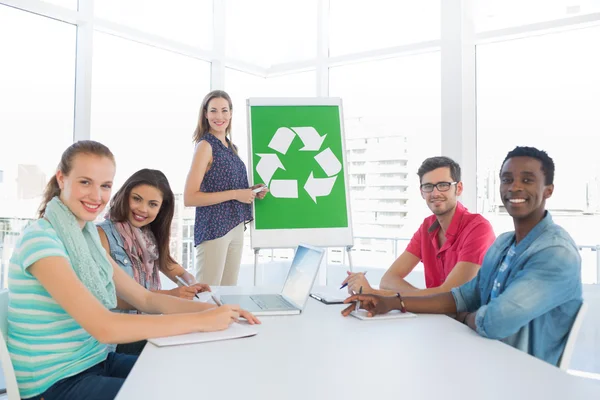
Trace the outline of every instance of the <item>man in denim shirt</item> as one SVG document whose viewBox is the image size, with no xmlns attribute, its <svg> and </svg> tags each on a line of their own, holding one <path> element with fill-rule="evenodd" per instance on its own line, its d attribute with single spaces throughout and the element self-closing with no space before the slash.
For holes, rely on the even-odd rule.
<svg viewBox="0 0 600 400">
<path fill-rule="evenodd" d="M 553 193 L 554 163 L 544 151 L 528 147 L 517 147 L 506 155 L 500 174 L 501 181 L 500 194 L 507 211 L 513 218 L 515 231 L 502 234 L 487 251 L 478 275 L 471 281 L 449 292 L 423 298 L 409 297 L 386 297 L 371 295 L 351 296 L 346 302 L 361 300 L 361 306 L 374 315 L 388 312 L 393 309 L 423 313 L 456 313 L 458 318 L 482 336 L 499 340 L 557 366 L 564 349 L 568 335 L 582 302 L 581 261 L 577 247 L 568 233 L 553 222 L 550 213 L 545 210 L 545 202 Z M 352 305 L 343 311 L 343 315 L 348 315 L 354 306 Z"/>
</svg>

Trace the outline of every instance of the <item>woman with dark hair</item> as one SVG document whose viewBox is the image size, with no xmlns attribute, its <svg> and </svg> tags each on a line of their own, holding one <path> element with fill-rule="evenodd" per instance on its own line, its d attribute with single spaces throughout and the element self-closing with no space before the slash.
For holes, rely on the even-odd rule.
<svg viewBox="0 0 600 400">
<path fill-rule="evenodd" d="M 196 207 L 196 216 L 194 230 L 194 240 L 196 248 L 196 276 L 198 280 L 212 285 L 231 286 L 236 285 L 241 261 L 245 223 L 252 220 L 252 203 L 255 198 L 263 199 L 269 189 L 262 183 L 249 187 L 246 167 L 238 154 L 237 148 L 231 141 L 232 100 L 225 91 L 215 90 L 206 95 L 201 105 L 199 118 L 193 138 L 196 147 L 184 190 L 184 204 L 189 207 Z"/>
<path fill-rule="evenodd" d="M 112 199 L 105 221 L 97 225 L 102 245 L 114 260 L 125 272 L 148 290 L 191 300 L 197 293 L 211 290 L 208 285 L 196 283 L 194 277 L 173 259 L 170 254 L 170 230 L 174 212 L 174 195 L 166 177 L 160 170 L 142 169 L 130 176 Z M 184 280 L 189 286 L 182 286 L 169 290 L 161 290 L 159 271 L 166 275 L 172 281 L 179 285 L 178 277 Z M 145 341 L 117 346 L 116 352 L 130 354 L 139 354 L 145 345 Z M 119 299 L 117 311 L 138 313 L 133 307 Z"/>
</svg>

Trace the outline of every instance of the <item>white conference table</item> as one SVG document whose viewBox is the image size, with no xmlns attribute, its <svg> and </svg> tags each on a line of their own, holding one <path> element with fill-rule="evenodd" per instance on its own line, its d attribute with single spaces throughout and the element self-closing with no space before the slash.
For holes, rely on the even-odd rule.
<svg viewBox="0 0 600 400">
<path fill-rule="evenodd" d="M 516 399 L 600 399 L 600 382 L 568 375 L 559 369 L 500 342 L 483 338 L 464 325 L 444 315 L 420 315 L 416 318 L 373 321 L 362 321 L 352 317 L 343 318 L 340 314 L 343 305 L 325 305 L 309 297 L 302 315 L 262 317 L 257 336 L 234 340 L 159 348 L 151 344 L 147 345 L 118 395 L 116 400 L 139 399 L 242 399 L 246 400 L 271 399 L 301 400 L 324 399 L 411 399 L 475 399 L 479 400 Z M 222 287 L 218 293 L 251 293 L 261 290 L 256 288 Z"/>
</svg>

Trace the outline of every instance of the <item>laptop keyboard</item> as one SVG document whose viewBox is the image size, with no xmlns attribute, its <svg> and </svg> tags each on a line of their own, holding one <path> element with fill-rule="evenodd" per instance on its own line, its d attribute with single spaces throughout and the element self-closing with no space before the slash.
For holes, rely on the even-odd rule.
<svg viewBox="0 0 600 400">
<path fill-rule="evenodd" d="M 255 295 L 250 297 L 262 310 L 277 309 L 292 309 L 295 308 L 281 297 L 279 296 L 267 295 Z"/>
</svg>

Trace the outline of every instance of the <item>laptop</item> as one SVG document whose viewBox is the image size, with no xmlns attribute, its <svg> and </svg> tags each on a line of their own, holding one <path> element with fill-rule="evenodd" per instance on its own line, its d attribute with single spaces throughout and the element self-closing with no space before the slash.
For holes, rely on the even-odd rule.
<svg viewBox="0 0 600 400">
<path fill-rule="evenodd" d="M 312 287 L 316 278 L 318 270 L 325 252 L 324 249 L 303 244 L 299 244 L 297 248 L 283 288 L 280 294 L 225 295 L 220 296 L 222 304 L 239 304 L 240 307 L 258 316 L 271 315 L 289 315 L 300 314 L 305 305 Z"/>
</svg>

